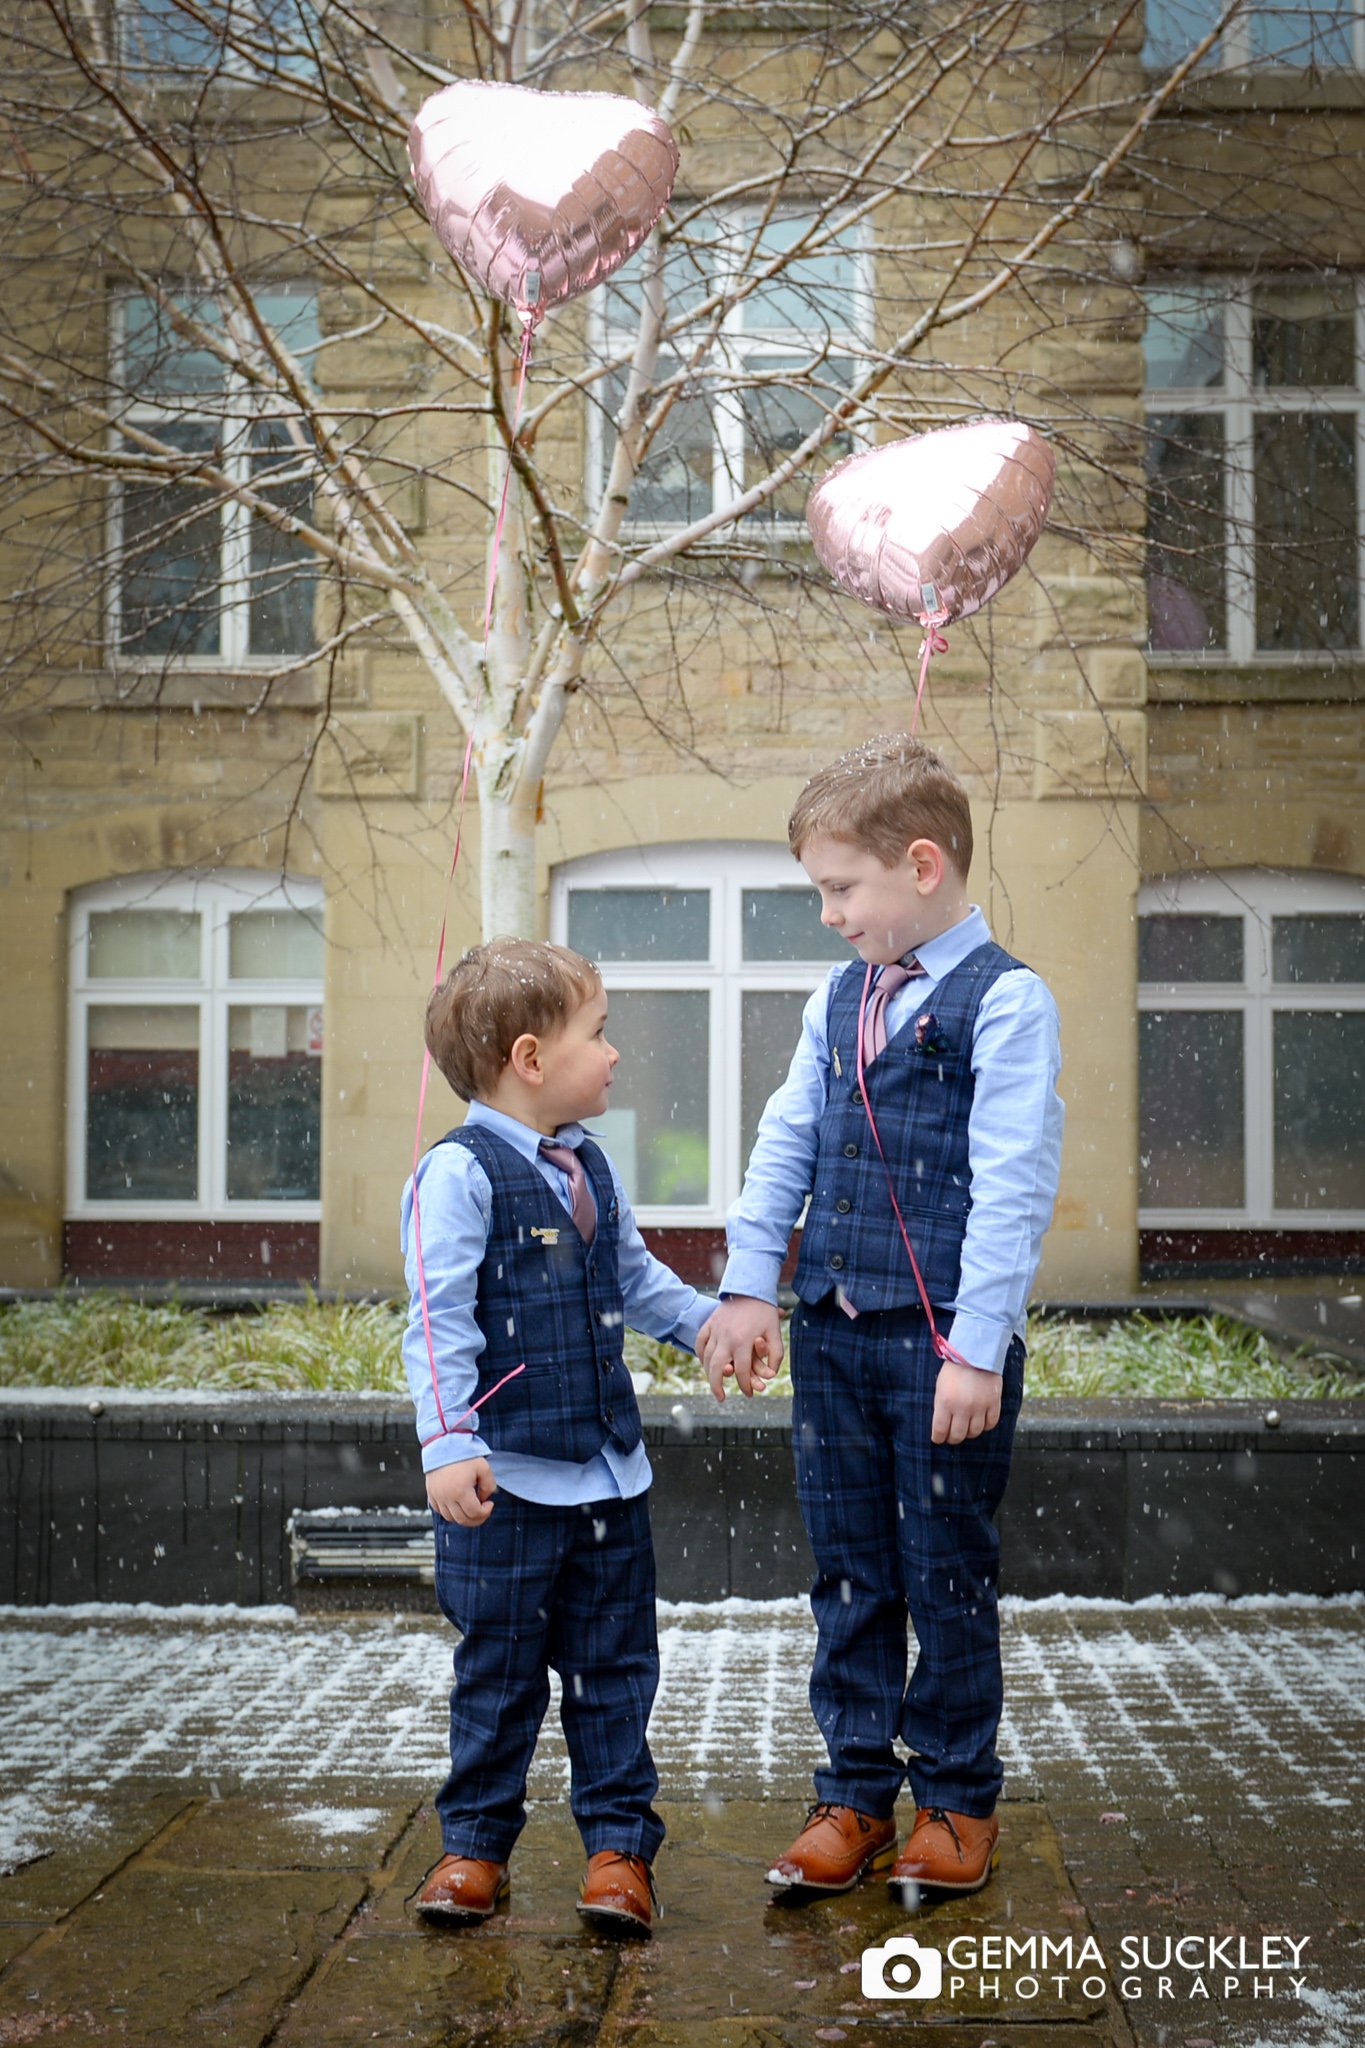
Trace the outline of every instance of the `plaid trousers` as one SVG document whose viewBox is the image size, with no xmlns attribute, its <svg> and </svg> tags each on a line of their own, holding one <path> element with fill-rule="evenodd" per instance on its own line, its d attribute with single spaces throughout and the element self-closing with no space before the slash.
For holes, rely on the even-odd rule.
<svg viewBox="0 0 1365 2048">
<path fill-rule="evenodd" d="M 570 1804 L 588 1855 L 611 1848 L 653 1859 L 665 1831 L 652 1805 L 659 1781 L 645 1735 L 658 1680 L 655 1578 L 647 1495 L 568 1506 L 537 1504 L 499 1490 L 489 1519 L 473 1530 L 436 1518 L 435 1590 L 442 1610 L 462 1635 L 454 1651 L 455 1684 L 450 1701 L 451 1771 L 435 1801 L 446 1852 L 505 1863 L 524 1824 L 526 1783 L 537 1738 L 548 1703 L 550 1669 L 562 1679 L 561 1720 L 571 1764 Z"/>
<path fill-rule="evenodd" d="M 932 1444 L 930 1432 L 937 1368 L 923 1311 L 906 1307 L 847 1318 L 831 1297 L 814 1307 L 799 1305 L 792 1322 L 793 1421 L 798 1495 L 818 1572 L 810 1597 L 819 1635 L 810 1684 L 811 1707 L 829 1752 L 829 1767 L 815 1773 L 817 1797 L 887 1818 L 907 1776 L 917 1803 L 984 1817 L 992 1812 L 1003 1781 L 994 1744 L 1003 1703 L 996 1587 L 999 1543 L 994 1517 L 1005 1488 L 1023 1381 L 1024 1346 L 1012 1341 L 1003 1374 L 1001 1419 L 994 1430 L 955 1446 Z M 908 1614 L 920 1649 L 908 1686 Z M 907 1767 L 892 1746 L 897 1736 L 911 1753 Z"/>
</svg>

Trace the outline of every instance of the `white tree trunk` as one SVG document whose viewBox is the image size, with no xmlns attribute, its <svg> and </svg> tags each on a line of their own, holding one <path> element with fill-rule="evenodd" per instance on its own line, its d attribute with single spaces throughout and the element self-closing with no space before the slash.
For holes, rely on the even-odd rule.
<svg viewBox="0 0 1365 2048">
<path fill-rule="evenodd" d="M 498 936 L 536 937 L 535 832 L 537 791 L 515 787 L 511 795 L 489 787 L 494 777 L 480 778 L 480 816 L 482 927 L 485 940 Z"/>
</svg>

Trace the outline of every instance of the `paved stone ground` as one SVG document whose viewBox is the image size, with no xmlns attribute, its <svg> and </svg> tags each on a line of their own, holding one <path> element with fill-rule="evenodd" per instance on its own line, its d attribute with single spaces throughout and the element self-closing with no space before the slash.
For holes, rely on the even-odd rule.
<svg viewBox="0 0 1365 2048">
<path fill-rule="evenodd" d="M 469 1936 L 421 1929 L 403 1903 L 439 1849 L 426 1798 L 440 1770 L 450 1641 L 442 1624 L 416 1617 L 295 1617 L 290 1611 L 54 1610 L 0 1614 L 0 1920 L 0 2041 L 340 2048 L 371 2042 L 478 2048 L 494 2042 L 635 2048 L 795 2048 L 875 2037 L 888 2028 L 913 2048 L 1358 2048 L 1365 2039 L 1365 1892 L 1360 1758 L 1365 1751 L 1365 1602 L 1011 1603 L 1004 1632 L 1009 1710 L 1002 1743 L 1008 1771 L 1001 1871 L 983 1895 L 902 1915 L 879 1885 L 797 1909 L 770 1904 L 761 1871 L 798 1822 L 818 1748 L 804 1700 L 812 1629 L 801 1601 L 665 1609 L 664 1678 L 653 1729 L 671 1834 L 657 1870 L 668 1913 L 653 1945 L 619 1948 L 585 1935 L 571 1906 L 582 1858 L 566 1809 L 567 1767 L 558 1733 L 547 1723 L 509 1910 Z M 864 1992 L 863 1951 L 908 1936 L 945 1959 L 939 1996 L 888 2000 Z"/>
</svg>

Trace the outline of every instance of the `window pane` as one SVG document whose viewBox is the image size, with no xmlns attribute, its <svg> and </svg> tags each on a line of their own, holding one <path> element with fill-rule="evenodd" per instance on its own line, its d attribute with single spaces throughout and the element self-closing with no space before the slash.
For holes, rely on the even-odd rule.
<svg viewBox="0 0 1365 2048">
<path fill-rule="evenodd" d="M 126 654 L 215 655 L 221 650 L 220 621 L 223 515 L 205 491 L 186 484 L 125 484 L 122 494 L 121 648 Z M 158 423 L 156 436 L 171 447 L 188 453 L 213 451 L 215 431 L 209 423 Z"/>
<path fill-rule="evenodd" d="M 1359 624 L 1354 419 L 1349 415 L 1299 413 L 1258 417 L 1254 423 L 1255 475 L 1256 645 L 1274 651 L 1339 649 L 1357 646 Z"/>
<path fill-rule="evenodd" d="M 221 21 L 195 19 L 206 11 L 201 4 L 192 8 L 177 0 L 128 0 L 121 10 L 123 61 L 135 70 L 200 74 L 216 70 L 240 76 L 279 62 L 295 73 L 308 65 L 307 55 L 294 55 L 290 47 L 300 41 L 313 23 L 313 9 L 303 0 L 236 0 L 223 8 Z M 229 23 L 249 49 L 244 57 L 226 46 L 224 31 Z"/>
<path fill-rule="evenodd" d="M 854 296 L 857 280 L 856 256 L 850 247 L 835 247 L 794 258 L 780 275 L 743 302 L 740 317 L 745 333 L 777 334 L 796 333 L 821 336 L 849 332 L 856 326 Z M 792 216 L 767 222 L 758 241 L 760 266 L 794 247 L 811 230 L 812 216 Z M 735 263 L 746 262 L 753 230 L 733 237 Z"/>
<path fill-rule="evenodd" d="M 197 913 L 179 910 L 123 910 L 92 913 L 89 920 L 88 974 L 92 978 L 115 978 L 197 980 L 201 972 L 200 919 Z"/>
<path fill-rule="evenodd" d="M 1282 984 L 1309 983 L 1365 983 L 1365 915 L 1354 913 L 1329 913 L 1273 918 L 1272 925 L 1273 981 Z"/>
<path fill-rule="evenodd" d="M 1251 40 L 1253 57 L 1261 61 L 1285 65 L 1351 65 L 1351 23 L 1354 10 L 1350 0 L 1317 0 L 1317 4 L 1259 6 L 1251 8 Z"/>
<path fill-rule="evenodd" d="M 231 914 L 229 921 L 229 974 L 235 980 L 292 979 L 322 978 L 324 964 L 321 912 L 266 910 Z"/>
<path fill-rule="evenodd" d="M 1222 10 L 1219 0 L 1147 0 L 1145 11 L 1146 36 L 1142 53 L 1143 63 L 1153 68 L 1172 66 L 1183 58 L 1216 23 Z"/>
<path fill-rule="evenodd" d="M 794 991 L 746 991 L 741 998 L 741 1164 L 749 1158 L 766 1100 L 783 1080 L 800 1037 L 806 994 Z"/>
<path fill-rule="evenodd" d="M 1139 923 L 1139 976 L 1143 982 L 1241 982 L 1243 975 L 1243 930 L 1241 917 L 1197 914 L 1160 914 L 1143 917 Z"/>
<path fill-rule="evenodd" d="M 1152 389 L 1203 389 L 1218 386 L 1223 382 L 1225 293 L 1218 287 L 1188 287 L 1144 292 L 1145 315 L 1144 340 L 1147 386 Z"/>
<path fill-rule="evenodd" d="M 803 962 L 851 958 L 849 943 L 820 923 L 820 903 L 817 891 L 799 887 L 743 890 L 742 896 L 742 958 L 747 961 Z"/>
<path fill-rule="evenodd" d="M 1148 418 L 1147 579 L 1150 647 L 1160 652 L 1197 652 L 1226 645 L 1226 533 L 1224 511 L 1225 424 L 1222 414 L 1156 414 Z"/>
<path fill-rule="evenodd" d="M 753 357 L 747 366 L 756 375 L 788 374 L 794 382 L 739 386 L 737 397 L 744 419 L 744 489 L 759 481 L 805 440 L 838 402 L 838 393 L 828 387 L 832 384 L 846 386 L 851 382 L 852 364 L 848 359 L 832 360 L 819 366 L 817 387 L 797 380 L 808 377 L 808 358 L 783 364 L 778 358 Z M 803 469 L 749 517 L 801 521 L 810 491 L 810 477 Z M 820 459 L 832 461 L 853 451 L 852 434 L 843 431 L 830 440 Z"/>
<path fill-rule="evenodd" d="M 91 1006 L 87 1022 L 86 1198 L 99 1201 L 195 1200 L 197 1196 L 198 1009 L 186 1006 Z"/>
<path fill-rule="evenodd" d="M 126 389 L 136 399 L 170 398 L 183 393 L 206 393 L 220 390 L 227 376 L 224 361 L 211 347 L 195 347 L 193 337 L 177 327 L 175 315 L 178 310 L 197 329 L 222 338 L 223 317 L 216 301 L 178 290 L 170 296 L 170 305 L 150 296 L 136 295 L 124 299 L 122 312 L 123 362 Z"/>
<path fill-rule="evenodd" d="M 698 390 L 678 398 L 645 453 L 643 462 L 631 488 L 627 518 L 637 523 L 684 524 L 712 510 L 716 437 L 708 398 Z M 605 445 L 609 462 L 613 423 L 619 414 L 626 387 L 625 372 L 614 372 L 602 381 L 603 402 L 607 418 Z M 657 376 L 663 381 L 675 372 L 678 365 L 661 358 Z"/>
<path fill-rule="evenodd" d="M 1257 387 L 1317 386 L 1330 387 L 1355 386 L 1355 294 L 1349 285 L 1258 288 L 1253 295 L 1253 376 Z"/>
<path fill-rule="evenodd" d="M 316 555 L 306 542 L 256 517 L 251 520 L 250 560 L 249 643 L 252 654 L 302 654 L 315 644 Z M 274 451 L 252 455 L 252 483 L 273 503 L 309 524 L 313 517 L 313 489 L 310 454 L 291 445 L 284 422 L 260 424 L 253 431 L 253 448 Z"/>
<path fill-rule="evenodd" d="M 710 953 L 709 926 L 710 894 L 708 890 L 606 889 L 571 889 L 569 896 L 568 945 L 596 962 L 706 961 Z"/>
<path fill-rule="evenodd" d="M 315 1201 L 319 1196 L 321 1040 L 317 1012 L 309 1007 L 264 1004 L 232 1006 L 229 1019 L 227 1118 L 227 1193 L 230 1200 Z"/>
<path fill-rule="evenodd" d="M 670 320 L 695 310 L 711 294 L 716 266 L 714 249 L 701 229 L 698 246 L 688 246 L 676 241 L 668 243 L 664 253 L 663 287 L 665 315 Z M 604 286 L 604 307 L 608 328 L 629 330 L 637 325 L 643 308 L 642 281 L 645 252 L 639 249 L 624 262 Z"/>
<path fill-rule="evenodd" d="M 615 1159 L 631 1201 L 638 1204 L 705 1204 L 709 1194 L 709 998 L 703 992 L 610 991 L 609 1037 L 622 1055 L 612 1086 L 610 1119 L 592 1120 Z"/>
<path fill-rule="evenodd" d="M 1140 1163 L 1140 1200 L 1150 1208 L 1242 1208 L 1245 1201 L 1243 1107 L 1243 1018 L 1237 1011 L 1145 1012 L 1139 1017 Z"/>
<path fill-rule="evenodd" d="M 1365 1209 L 1365 1013 L 1280 1012 L 1274 1014 L 1275 1206 L 1281 1209 Z"/>
</svg>

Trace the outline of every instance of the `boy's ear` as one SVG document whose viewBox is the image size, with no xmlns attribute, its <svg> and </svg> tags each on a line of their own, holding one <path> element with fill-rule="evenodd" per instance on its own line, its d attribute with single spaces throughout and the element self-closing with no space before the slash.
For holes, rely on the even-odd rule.
<svg viewBox="0 0 1365 2048">
<path fill-rule="evenodd" d="M 929 838 L 921 837 L 911 842 L 907 849 L 906 858 L 915 869 L 918 888 L 921 894 L 930 894 L 941 885 L 946 868 L 945 856 L 940 846 Z"/>
<path fill-rule="evenodd" d="M 507 1065 L 520 1081 L 529 1086 L 543 1085 L 544 1074 L 540 1059 L 539 1037 L 532 1033 L 523 1033 L 514 1041 L 507 1058 Z"/>
</svg>

